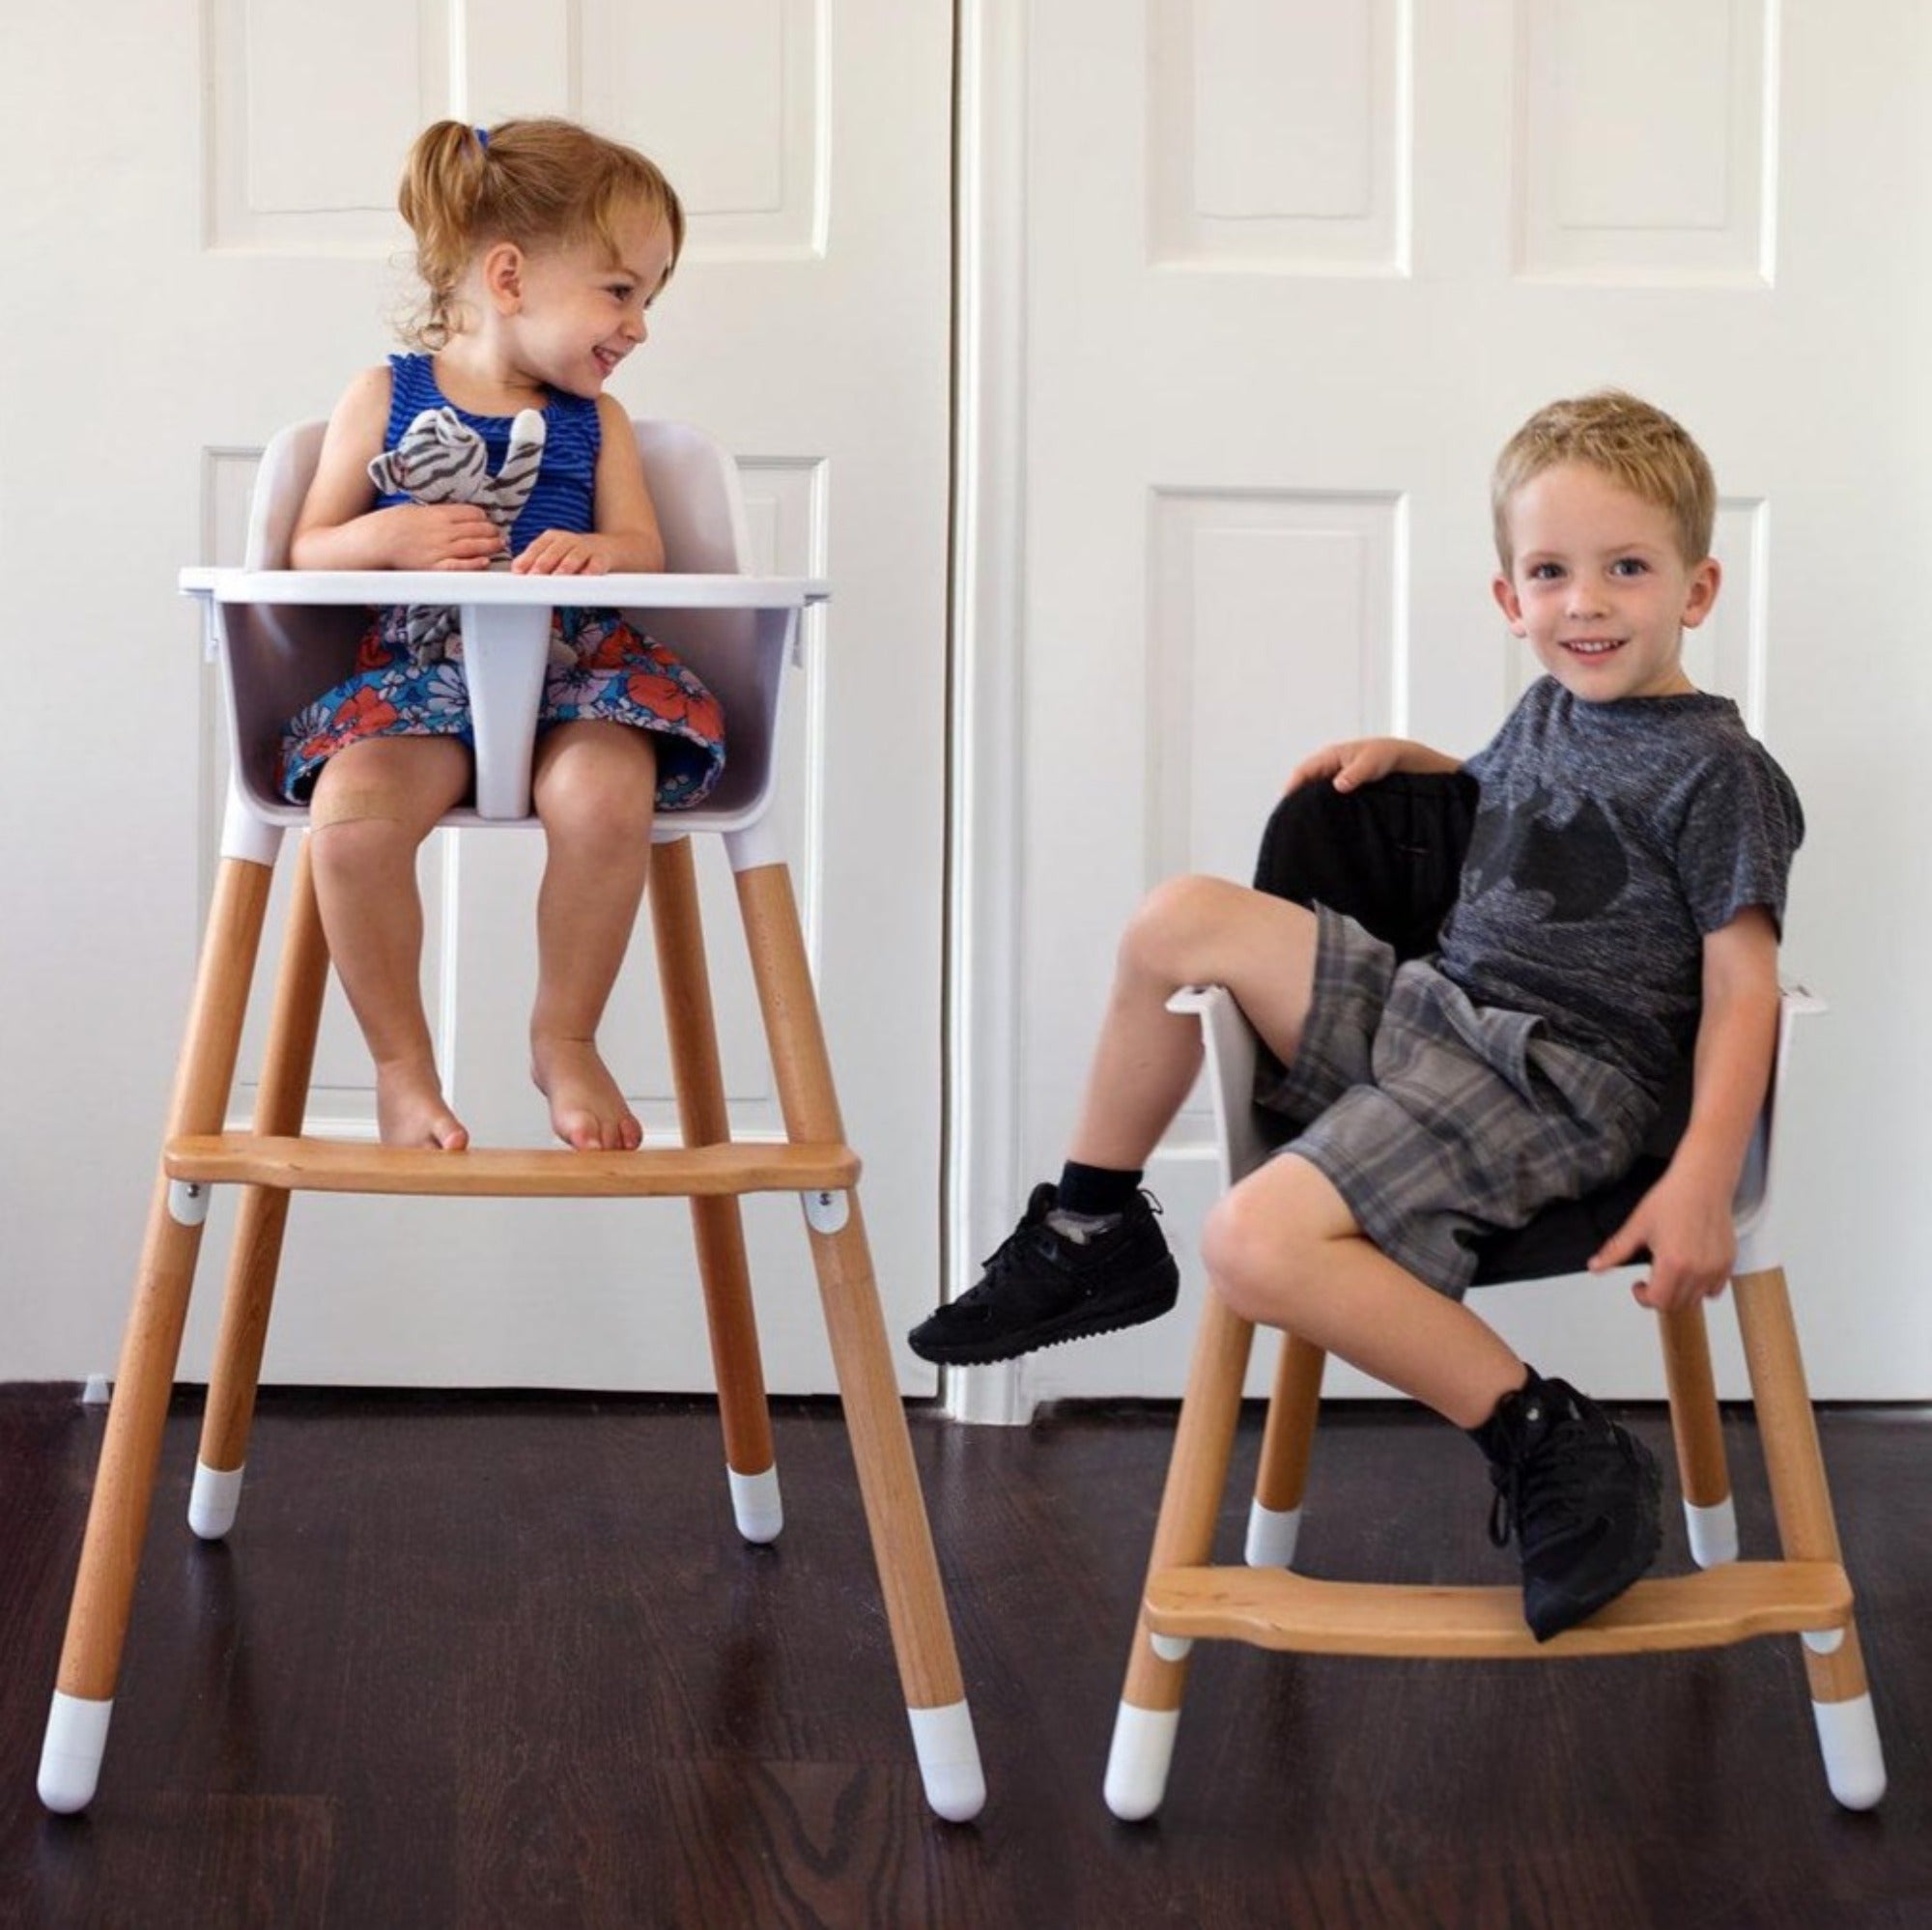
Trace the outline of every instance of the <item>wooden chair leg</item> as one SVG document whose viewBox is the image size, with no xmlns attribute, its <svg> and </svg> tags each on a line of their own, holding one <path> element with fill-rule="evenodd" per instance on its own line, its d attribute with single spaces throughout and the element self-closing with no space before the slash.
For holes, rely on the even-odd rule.
<svg viewBox="0 0 1932 1930">
<path fill-rule="evenodd" d="M 1691 1556 L 1705 1569 L 1737 1559 L 1739 1546 L 1735 1513 L 1713 1373 L 1704 1310 L 1700 1305 L 1661 1313 L 1659 1320 L 1665 1365 L 1671 1418 Z"/>
<path fill-rule="evenodd" d="M 808 1196 L 808 1225 L 836 1372 L 927 1799 L 936 1812 L 953 1821 L 971 1818 L 983 1804 L 984 1781 L 856 1193 Z M 843 1143 L 843 1130 L 788 873 L 782 864 L 762 862 L 737 871 L 738 895 L 787 1133 L 793 1141 Z"/>
<path fill-rule="evenodd" d="M 1292 1334 L 1284 1333 L 1267 1414 L 1246 1540 L 1245 1560 L 1252 1567 L 1293 1567 L 1326 1355 L 1322 1349 Z"/>
<path fill-rule="evenodd" d="M 77 1811 L 90 1802 L 98 1782 L 207 1204 L 206 1189 L 171 1181 L 163 1166 L 156 1182 L 106 1427 L 40 1771 L 39 1790 L 45 1806 L 60 1812 Z M 165 1135 L 218 1132 L 228 1102 L 273 867 L 229 858 L 220 866 Z"/>
<path fill-rule="evenodd" d="M 1738 1276 L 1734 1290 L 1759 1430 L 1783 1551 L 1787 1558 L 1841 1563 L 1840 1547 L 1783 1271 L 1776 1267 Z M 1840 1630 L 1804 1638 L 1804 1658 L 1828 1780 L 1835 1800 L 1849 1808 L 1876 1805 L 1887 1787 L 1883 1757 L 1855 1622 Z"/>
<path fill-rule="evenodd" d="M 770 1543 L 782 1528 L 782 1510 L 739 1201 L 727 1196 L 689 1200 L 702 1285 L 734 1517 L 740 1535 L 750 1543 Z M 731 1137 L 701 925 L 692 839 L 686 837 L 659 846 L 654 854 L 651 900 L 654 936 L 684 1142 L 688 1147 L 726 1143 Z"/>
<path fill-rule="evenodd" d="M 1226 1481 L 1253 1336 L 1253 1325 L 1233 1313 L 1209 1287 L 1180 1412 L 1150 1563 L 1150 1579 L 1170 1568 L 1202 1566 L 1209 1559 L 1215 1522 Z M 1163 1800 L 1186 1675 L 1187 1641 L 1172 1642 L 1149 1631 L 1144 1606 L 1137 1621 L 1106 1772 L 1104 1793 L 1110 1810 L 1125 1821 L 1151 1816 Z"/>
<path fill-rule="evenodd" d="M 201 1540 L 221 1540 L 232 1528 L 239 1507 L 264 1349 L 291 1198 L 288 1189 L 245 1186 L 241 1198 L 188 1513 L 189 1526 Z M 256 1134 L 296 1135 L 302 1127 L 328 970 L 328 955 L 313 884 L 309 839 L 298 842 L 284 941 L 253 1124 Z"/>
</svg>

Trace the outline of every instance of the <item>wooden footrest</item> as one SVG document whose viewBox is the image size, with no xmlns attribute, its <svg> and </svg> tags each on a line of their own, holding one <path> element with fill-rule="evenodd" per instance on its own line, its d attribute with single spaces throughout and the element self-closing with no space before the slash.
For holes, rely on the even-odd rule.
<svg viewBox="0 0 1932 1930">
<path fill-rule="evenodd" d="M 1149 1628 L 1164 1636 L 1234 1639 L 1275 1650 L 1361 1656 L 1517 1659 L 1601 1655 L 1720 1646 L 1766 1634 L 1823 1632 L 1848 1623 L 1853 1594 L 1841 1566 L 1819 1562 L 1734 1562 L 1694 1575 L 1640 1581 L 1586 1623 L 1539 1644 L 1523 1623 L 1520 1588 L 1379 1585 L 1318 1580 L 1289 1571 L 1232 1567 L 1176 1568 L 1159 1573 L 1149 1581 L 1145 1602 Z"/>
<path fill-rule="evenodd" d="M 631 1152 L 487 1149 L 451 1152 L 306 1137 L 274 1137 L 239 1133 L 176 1138 L 163 1150 L 168 1177 L 188 1181 L 251 1184 L 286 1190 L 379 1194 L 528 1197 L 679 1197 L 846 1190 L 857 1182 L 859 1155 L 843 1145 L 730 1143 L 694 1148 L 646 1148 Z"/>
</svg>

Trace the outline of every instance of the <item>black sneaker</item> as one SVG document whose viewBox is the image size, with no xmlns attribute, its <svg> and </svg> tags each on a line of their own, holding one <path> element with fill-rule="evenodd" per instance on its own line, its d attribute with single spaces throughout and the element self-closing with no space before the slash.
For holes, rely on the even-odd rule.
<svg viewBox="0 0 1932 1930">
<path fill-rule="evenodd" d="M 1057 1186 L 1046 1181 L 1034 1188 L 1024 1218 L 986 1263 L 982 1279 L 957 1300 L 942 1306 L 908 1334 L 909 1345 L 923 1360 L 946 1365 L 984 1364 L 1012 1358 L 1036 1349 L 1145 1322 L 1170 1310 L 1178 1294 L 1179 1269 L 1153 1219 L 1158 1206 L 1146 1192 L 1138 1193 L 1115 1223 L 1083 1237 L 1047 1223 L 1057 1202 Z"/>
<path fill-rule="evenodd" d="M 1591 1401 L 1560 1379 L 1533 1379 L 1499 1405 L 1492 1425 L 1491 1473 L 1496 1491 L 1490 1525 L 1491 1540 L 1499 1547 L 1518 1537 L 1522 1571 L 1525 1621 L 1541 1642 L 1589 1616 L 1624 1591 L 1651 1566 L 1661 1547 L 1659 1466 L 1651 1452 Z"/>
</svg>

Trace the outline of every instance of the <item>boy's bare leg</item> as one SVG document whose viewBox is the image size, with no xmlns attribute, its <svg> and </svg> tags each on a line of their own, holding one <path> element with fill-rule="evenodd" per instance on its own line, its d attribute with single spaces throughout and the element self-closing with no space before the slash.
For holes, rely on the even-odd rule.
<svg viewBox="0 0 1932 1930">
<path fill-rule="evenodd" d="M 1221 879 L 1185 876 L 1164 884 L 1147 897 L 1124 932 L 1066 1168 L 1058 1184 L 1037 1184 L 1019 1226 L 988 1260 L 980 1282 L 912 1328 L 907 1342 L 921 1357 L 945 1365 L 980 1365 L 1157 1318 L 1173 1306 L 1179 1290 L 1179 1266 L 1152 1218 L 1155 1204 L 1137 1189 L 1143 1168 L 1197 1076 L 1204 1055 L 1199 1021 L 1167 1012 L 1166 1001 L 1184 984 L 1215 982 L 1230 988 L 1258 1031 L 1284 1060 L 1293 1056 L 1312 998 L 1317 921 L 1302 907 Z"/>
<path fill-rule="evenodd" d="M 1226 880 L 1195 875 L 1170 880 L 1149 894 L 1124 932 L 1069 1157 L 1084 1165 L 1121 1170 L 1141 1170 L 1184 1100 L 1201 1067 L 1203 1048 L 1199 1020 L 1166 1011 L 1167 998 L 1189 983 L 1215 983 L 1228 987 L 1258 1033 L 1284 1063 L 1293 1059 L 1312 999 L 1317 920 L 1306 908 Z"/>
<path fill-rule="evenodd" d="M 1430 1405 L 1460 1427 L 1473 1430 L 1489 1419 L 1501 1399 L 1522 1387 L 1529 1372 L 1520 1357 L 1475 1314 L 1414 1277 L 1366 1239 L 1335 1185 L 1313 1164 L 1289 1152 L 1252 1173 L 1216 1205 L 1204 1231 L 1204 1251 L 1209 1275 L 1234 1311 L 1257 1322 L 1282 1327 Z"/>
<path fill-rule="evenodd" d="M 311 810 L 311 856 L 319 907 L 333 962 L 375 1064 L 379 1131 L 384 1145 L 462 1149 L 469 1135 L 443 1096 L 421 996 L 422 910 L 416 877 L 417 849 L 439 819 L 461 800 L 470 781 L 470 754 L 458 741 L 442 737 L 384 737 L 354 744 L 328 758 L 316 781 Z"/>
<path fill-rule="evenodd" d="M 1658 1466 L 1650 1450 L 1567 1383 L 1537 1377 L 1483 1320 L 1412 1276 L 1365 1239 L 1339 1190 L 1312 1163 L 1287 1152 L 1246 1178 L 1211 1212 L 1203 1243 L 1210 1278 L 1231 1307 L 1244 1318 L 1284 1327 L 1426 1403 L 1469 1433 L 1488 1460 L 1496 1497 L 1490 1536 L 1500 1545 L 1514 1536 L 1520 1555 L 1525 1621 L 1538 1640 L 1549 1639 L 1615 1599 L 1650 1567 L 1661 1546 Z"/>
<path fill-rule="evenodd" d="M 656 783 L 656 748 L 649 733 L 613 722 L 584 721 L 560 724 L 545 733 L 536 750 L 532 799 L 546 832 L 548 856 L 537 907 L 539 981 L 530 1028 L 533 1079 L 550 1102 L 553 1128 L 560 1139 L 577 1149 L 635 1149 L 643 1131 L 596 1048 L 596 1033 L 631 938 L 648 872 Z"/>
</svg>

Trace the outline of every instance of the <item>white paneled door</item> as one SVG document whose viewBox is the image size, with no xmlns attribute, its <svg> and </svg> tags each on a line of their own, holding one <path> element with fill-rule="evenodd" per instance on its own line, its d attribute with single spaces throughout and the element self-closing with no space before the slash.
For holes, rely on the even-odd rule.
<svg viewBox="0 0 1932 1930">
<path fill-rule="evenodd" d="M 351 374 L 384 355 L 408 291 L 393 188 L 409 140 L 431 118 L 569 113 L 646 150 L 679 185 L 692 218 L 688 252 L 616 393 L 632 412 L 703 423 L 740 457 L 762 564 L 831 577 L 836 593 L 792 687 L 786 831 L 891 1325 L 901 1330 L 931 1301 L 938 1269 L 952 71 L 951 11 L 881 0 L 348 0 L 326 11 L 276 0 L 163 6 L 103 0 L 86 22 L 6 9 L 0 154 L 27 192 L 9 198 L 0 328 L 14 415 L 0 494 L 8 642 L 20 700 L 8 708 L 0 834 L 13 911 L 0 966 L 7 1074 L 0 1379 L 68 1377 L 109 1367 L 127 1297 L 207 889 L 224 756 L 191 615 L 172 593 L 180 564 L 238 560 L 255 455 L 277 425 L 325 413 Z M 398 1203 L 298 1200 L 265 1371 L 270 1380 L 679 1388 L 708 1385 L 709 1366 L 684 1209 L 677 1204 Z M 469 833 L 433 842 L 425 860 L 431 1008 L 458 1103 L 482 1142 L 541 1144 L 548 1124 L 525 1067 L 538 838 Z M 784 1391 L 833 1385 L 796 1203 L 765 1200 L 746 1207 L 772 1384 Z M 723 852 L 698 854 L 733 1113 L 743 1130 L 780 1128 Z M 676 1132 L 649 942 L 641 933 L 606 1030 L 610 1053 L 654 1137 Z M 321 1129 L 371 1130 L 370 1071 L 353 1025 L 332 994 L 311 1118 Z M 205 1373 L 226 1245 L 211 1235 L 181 1371 Z M 247 1108 L 258 1029 L 245 1049 L 237 1111 Z M 907 1355 L 909 1389 L 931 1380 Z"/>
<path fill-rule="evenodd" d="M 1932 1394 L 1932 1316 L 1922 1287 L 1932 906 L 1912 790 L 1932 707 L 1932 680 L 1908 582 L 1928 544 L 1926 322 L 1932 299 L 1932 13 L 1913 0 L 1862 0 L 1850 11 L 1759 0 L 1041 0 L 1007 14 L 1025 46 L 985 120 L 1026 113 L 1024 354 L 1014 358 L 1027 431 L 1014 862 L 1024 874 L 1010 1065 L 1019 1118 L 1001 1222 L 1062 1159 L 1120 926 L 1151 882 L 1181 868 L 1247 876 L 1259 831 L 1289 769 L 1322 740 L 1395 729 L 1466 754 L 1486 741 L 1526 676 L 1489 597 L 1488 465 L 1510 429 L 1547 398 L 1619 383 L 1678 412 L 1712 453 L 1723 497 L 1718 542 L 1727 580 L 1717 621 L 1694 639 L 1693 675 L 1735 697 L 1796 779 L 1809 814 L 1785 958 L 1834 1004 L 1786 1113 L 1795 1170 L 1787 1246 L 1817 1392 L 1918 1399 Z M 1024 1370 L 1030 1396 L 1179 1392 L 1208 1191 L 1203 1119 L 1185 1115 L 1151 1168 L 1188 1280 L 1184 1310 L 1158 1325 L 1037 1356 Z M 1485 1300 L 1534 1361 L 1612 1394 L 1661 1391 L 1651 1325 L 1614 1286 L 1576 1284 Z"/>
</svg>

